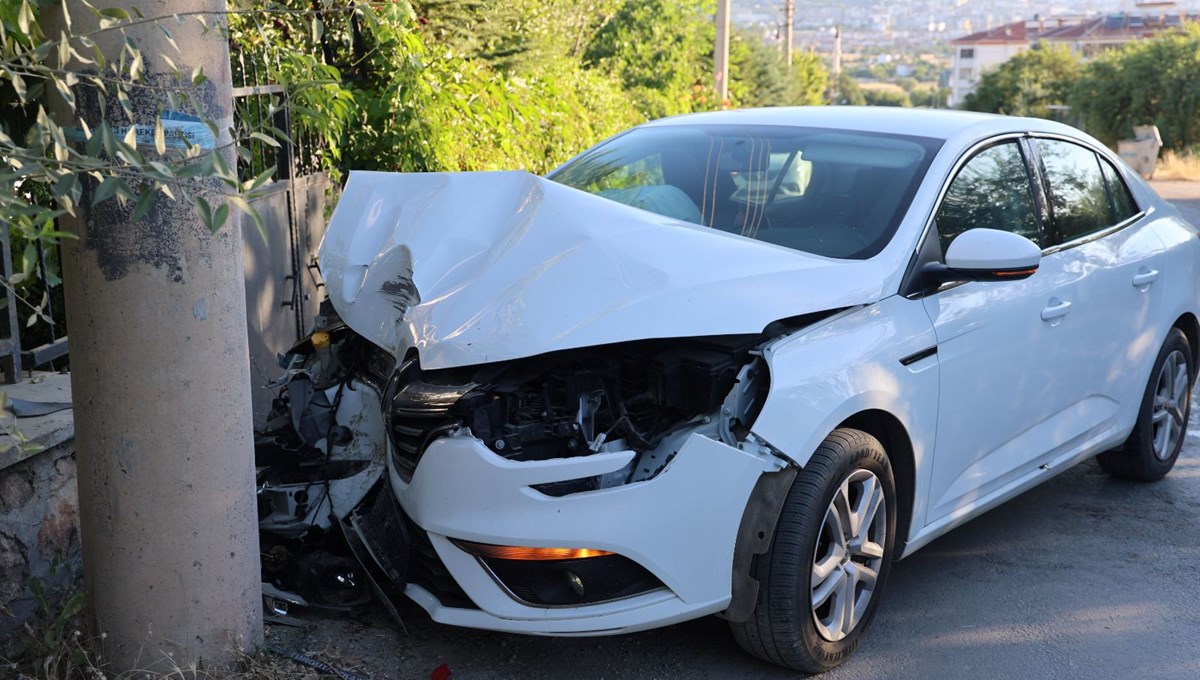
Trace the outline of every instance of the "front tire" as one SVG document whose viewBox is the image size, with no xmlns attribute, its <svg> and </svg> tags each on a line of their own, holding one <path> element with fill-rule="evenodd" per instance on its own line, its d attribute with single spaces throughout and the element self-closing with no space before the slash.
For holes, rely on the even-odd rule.
<svg viewBox="0 0 1200 680">
<path fill-rule="evenodd" d="M 1169 473 L 1178 457 L 1186 436 L 1195 369 L 1193 364 L 1191 348 L 1186 337 L 1179 329 L 1173 328 L 1168 335 L 1152 369 L 1150 379 L 1143 396 L 1135 426 L 1128 439 L 1120 448 L 1100 454 L 1096 459 L 1103 470 L 1113 476 L 1142 481 L 1157 481 Z"/>
<path fill-rule="evenodd" d="M 856 649 L 872 619 L 888 577 L 893 555 L 896 514 L 894 479 L 887 455 L 878 440 L 863 431 L 841 428 L 830 434 L 796 477 L 785 501 L 770 548 L 756 560 L 750 575 L 759 582 L 758 600 L 749 621 L 730 624 L 735 638 L 743 649 L 762 660 L 809 673 L 820 673 L 839 665 Z"/>
</svg>

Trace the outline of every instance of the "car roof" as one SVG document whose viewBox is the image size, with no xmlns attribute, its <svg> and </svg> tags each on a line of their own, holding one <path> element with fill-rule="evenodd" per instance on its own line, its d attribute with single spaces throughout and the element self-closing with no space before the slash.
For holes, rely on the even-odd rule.
<svg viewBox="0 0 1200 680">
<path fill-rule="evenodd" d="M 1044 131 L 1079 136 L 1079 130 L 1052 121 L 955 110 L 852 106 L 815 106 L 811 107 L 781 107 L 728 110 L 680 115 L 649 122 L 640 127 L 696 125 L 768 125 L 828 128 L 907 135 L 946 140 L 968 131 L 982 135 L 1016 131 Z"/>
</svg>

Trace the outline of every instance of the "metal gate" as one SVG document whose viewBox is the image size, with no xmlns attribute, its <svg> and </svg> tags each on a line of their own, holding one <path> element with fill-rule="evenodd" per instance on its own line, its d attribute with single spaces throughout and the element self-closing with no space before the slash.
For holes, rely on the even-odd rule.
<svg viewBox="0 0 1200 680">
<path fill-rule="evenodd" d="M 289 112 L 288 93 L 283 86 L 267 82 L 261 58 L 248 58 L 245 53 L 233 52 L 232 62 L 235 127 L 243 136 L 238 142 L 249 150 L 248 156 L 239 158 L 239 178 L 244 182 L 273 167 L 276 180 L 266 193 L 250 201 L 264 223 L 262 234 L 249 215 L 242 218 L 243 245 L 252 394 L 256 427 L 261 426 L 270 407 L 271 393 L 265 386 L 280 373 L 276 358 L 308 333 L 324 292 L 315 260 L 325 226 L 326 197 L 332 186 L 327 176 L 316 168 L 314 151 L 321 143 L 320 138 L 292 128 Z M 275 145 L 249 136 L 250 131 L 265 131 L 273 128 L 284 134 L 275 136 Z"/>
</svg>

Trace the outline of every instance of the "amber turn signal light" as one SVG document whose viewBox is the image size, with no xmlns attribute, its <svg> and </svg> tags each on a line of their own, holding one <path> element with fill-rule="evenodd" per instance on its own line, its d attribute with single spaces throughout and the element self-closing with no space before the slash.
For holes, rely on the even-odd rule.
<svg viewBox="0 0 1200 680">
<path fill-rule="evenodd" d="M 508 560 L 529 561 L 552 561 L 591 558 L 612 555 L 611 551 L 585 548 L 548 548 L 492 545 L 452 539 L 453 543 L 463 550 L 477 557 Z"/>
</svg>

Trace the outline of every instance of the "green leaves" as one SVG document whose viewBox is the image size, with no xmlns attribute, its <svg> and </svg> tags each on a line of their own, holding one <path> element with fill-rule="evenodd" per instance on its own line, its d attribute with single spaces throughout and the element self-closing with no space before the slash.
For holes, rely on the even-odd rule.
<svg viewBox="0 0 1200 680">
<path fill-rule="evenodd" d="M 213 221 L 213 215 L 212 210 L 207 200 L 202 196 L 197 195 L 194 199 L 194 205 L 202 221 L 210 231 L 214 231 L 212 227 Z"/>
<path fill-rule="evenodd" d="M 17 17 L 17 24 L 20 31 L 26 35 L 30 35 L 35 21 L 34 13 L 29 0 L 22 0 Z"/>
<path fill-rule="evenodd" d="M 1050 47 L 1040 43 L 1032 48 L 1016 55 L 995 69 L 984 74 L 977 87 L 964 101 L 964 108 L 979 111 L 1048 118 L 1053 117 L 1051 106 L 1066 104 L 1080 69 L 1080 59 L 1070 52 L 1065 45 Z"/>
<path fill-rule="evenodd" d="M 1106 51 L 1083 68 L 1071 96 L 1072 111 L 1077 114 L 1088 131 L 1106 143 L 1114 146 L 1118 140 L 1132 138 L 1133 126 L 1153 123 L 1159 127 L 1165 148 L 1184 149 L 1200 143 L 1200 88 L 1196 88 L 1196 74 L 1200 72 L 1200 25 L 1192 22 L 1180 30 L 1162 33 L 1152 38 L 1132 41 L 1120 48 Z"/>
<path fill-rule="evenodd" d="M 206 227 L 211 233 L 215 233 L 220 230 L 227 220 L 230 214 L 230 202 L 222 202 L 214 209 L 204 197 L 200 195 L 193 196 L 194 205 L 201 220 Z M 248 206 L 243 200 L 243 204 Z"/>
<path fill-rule="evenodd" d="M 273 138 L 261 132 L 252 132 L 249 138 L 258 140 L 274 148 L 280 148 L 280 143 Z"/>
<path fill-rule="evenodd" d="M 103 179 L 94 192 L 91 203 L 94 206 L 110 198 L 115 195 L 123 182 L 120 178 L 113 176 L 108 176 Z"/>
<path fill-rule="evenodd" d="M 225 202 L 219 205 L 213 213 L 211 225 L 209 223 L 209 230 L 214 233 L 220 230 L 230 214 L 229 204 Z"/>
<path fill-rule="evenodd" d="M 13 10 L 22 32 L 0 32 L 0 79 L 10 82 L 23 108 L 18 110 L 9 126 L 22 130 L 19 136 L 5 134 L 0 141 L 0 156 L 8 169 L 0 181 L 26 179 L 52 187 L 52 197 L 73 211 L 80 189 L 61 181 L 62 176 L 90 174 L 97 180 L 96 190 L 90 197 L 93 205 L 112 199 L 128 200 L 136 196 L 128 187 L 148 178 L 163 195 L 175 195 L 167 186 L 214 175 L 235 192 L 240 185 L 225 159 L 202 159 L 199 171 L 194 167 L 207 148 L 180 149 L 172 141 L 171 130 L 156 116 L 148 122 L 145 103 L 135 104 L 135 95 L 144 94 L 146 62 L 136 42 L 126 35 L 118 44 L 121 52 L 105 56 L 87 34 L 75 35 L 62 29 L 54 41 L 43 37 L 33 0 L 22 0 Z M 193 95 L 193 89 L 207 82 L 203 67 L 195 63 L 190 80 L 162 93 L 170 110 L 194 114 L 218 139 L 220 133 Z M 75 112 L 77 86 L 99 94 L 97 111 L 89 111 L 90 122 L 78 116 L 71 126 L 52 119 L 35 103 L 48 87 L 68 114 Z M 87 2 L 81 2 L 101 23 L 100 31 L 123 31 L 123 24 L 143 18 L 139 12 L 117 7 L 98 9 Z M 0 209 L 5 217 L 17 217 L 28 196 L 0 191 Z M 63 1 L 64 24 L 69 30 L 75 3 Z M 151 145 L 158 158 L 147 160 L 142 153 Z M 178 48 L 167 27 L 160 27 L 170 44 Z M 85 57 L 75 48 L 91 49 L 94 58 Z M 120 106 L 115 117 L 107 110 L 114 101 Z M 264 138 L 280 143 L 261 131 Z"/>
<path fill-rule="evenodd" d="M 131 17 L 126 10 L 119 8 L 107 8 L 98 10 L 99 16 L 119 21 L 130 21 Z"/>
<path fill-rule="evenodd" d="M 712 64 L 712 48 L 715 38 L 715 29 L 707 11 L 710 3 L 703 0 L 648 0 L 625 3 L 599 31 L 583 53 L 584 64 L 615 76 L 635 97 L 640 109 L 650 118 L 720 107 L 720 103 L 712 100 L 710 85 L 713 81 Z"/>
<path fill-rule="evenodd" d="M 195 92 L 209 80 L 192 54 L 183 54 L 171 32 L 186 17 L 147 18 L 135 9 L 115 7 L 96 9 L 86 0 L 60 0 L 62 21 L 49 38 L 41 25 L 41 8 L 55 0 L 7 0 L 0 29 L 0 85 L 11 85 L 13 94 L 0 124 L 0 222 L 10 231 L 17 271 L 0 283 L 16 290 L 26 326 L 48 321 L 51 292 L 61 283 L 56 248 L 37 249 L 75 235 L 57 230 L 55 221 L 64 214 L 83 218 L 89 210 L 102 210 L 131 221 L 161 219 L 154 210 L 160 200 L 191 202 L 208 230 L 215 232 L 237 221 L 238 210 L 246 212 L 263 233 L 263 223 L 243 194 L 266 186 L 272 174 L 265 172 L 242 184 L 232 162 L 233 148 L 213 148 L 212 140 L 189 144 L 200 124 L 217 140 L 229 138 L 206 109 L 206 99 Z M 185 71 L 166 55 L 145 56 L 134 39 L 124 33 L 128 23 L 154 21 Z M 255 144 L 278 149 L 288 136 L 267 125 L 252 129 Z M 115 38 L 101 41 L 113 47 L 105 54 L 93 36 L 105 32 Z M 204 26 L 223 26 L 223 21 L 190 14 Z M 91 11 L 88 21 L 72 21 L 72 13 Z M 336 70 L 321 74 L 326 82 L 338 83 Z M 206 40 L 225 41 L 228 36 L 214 30 Z"/>
<path fill-rule="evenodd" d="M 157 193 L 152 185 L 146 188 L 142 189 L 137 198 L 132 216 L 133 221 L 140 221 L 149 211 L 154 205 L 156 201 Z"/>
</svg>

